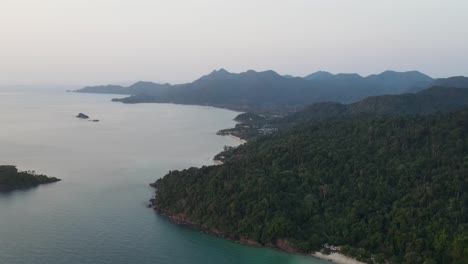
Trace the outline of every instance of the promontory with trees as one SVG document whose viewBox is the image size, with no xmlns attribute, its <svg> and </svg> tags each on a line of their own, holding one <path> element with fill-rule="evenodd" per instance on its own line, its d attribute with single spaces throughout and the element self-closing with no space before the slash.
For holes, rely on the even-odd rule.
<svg viewBox="0 0 468 264">
<path fill-rule="evenodd" d="M 468 184 L 468 108 L 458 112 L 420 116 L 385 117 L 372 115 L 360 115 L 345 119 L 337 118 L 298 126 L 288 130 L 259 138 L 229 151 L 223 165 L 172 171 L 154 184 L 158 191 L 153 202 L 155 209 L 179 222 L 207 230 L 212 233 L 253 244 L 276 247 L 289 251 L 309 253 L 319 250 L 326 244 L 342 246 L 341 252 L 366 262 L 385 263 L 464 263 L 468 257 Z"/>
<path fill-rule="evenodd" d="M 49 177 L 45 175 L 35 173 L 34 171 L 19 171 L 16 166 L 8 165 L 0 165 L 0 191 L 9 191 L 19 189 L 25 189 L 38 186 L 39 185 L 52 183 L 60 181 L 60 179 L 53 177 Z"/>
</svg>

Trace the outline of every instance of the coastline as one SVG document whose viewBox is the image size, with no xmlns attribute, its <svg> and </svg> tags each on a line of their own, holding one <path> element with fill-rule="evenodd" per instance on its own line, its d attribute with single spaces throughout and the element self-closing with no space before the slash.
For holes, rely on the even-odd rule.
<svg viewBox="0 0 468 264">
<path fill-rule="evenodd" d="M 291 254 L 300 255 L 323 260 L 338 264 L 366 264 L 338 252 L 334 252 L 328 255 L 322 254 L 321 252 L 309 253 L 304 252 L 296 248 L 288 240 L 278 240 L 274 243 L 270 243 L 263 245 L 256 241 L 248 238 L 242 237 L 232 234 L 225 233 L 220 230 L 208 226 L 195 223 L 186 216 L 181 214 L 175 214 L 168 210 L 158 207 L 155 203 L 155 198 L 150 199 L 150 203 L 147 207 L 152 208 L 158 214 L 168 218 L 172 222 L 179 225 L 211 235 L 221 238 L 229 240 L 233 242 L 252 247 L 263 248 L 270 248 Z M 247 143 L 247 140 L 241 138 L 230 133 L 221 134 L 217 133 L 219 135 L 230 137 L 238 141 L 240 145 Z M 214 165 L 221 165 L 225 162 L 213 158 Z M 154 185 L 150 184 L 150 186 L 155 187 Z"/>
<path fill-rule="evenodd" d="M 247 140 L 241 138 L 233 135 L 231 134 L 227 134 L 223 136 L 225 136 L 230 137 L 240 142 L 241 145 L 248 142 L 247 141 Z"/>
<path fill-rule="evenodd" d="M 225 233 L 218 229 L 192 222 L 187 216 L 180 214 L 175 214 L 168 210 L 160 208 L 155 204 L 155 200 L 151 198 L 149 207 L 152 208 L 158 214 L 168 218 L 171 221 L 176 224 L 196 230 L 198 230 L 204 233 L 232 241 L 233 242 L 252 247 L 263 248 L 270 248 L 291 254 L 302 255 L 332 262 L 338 264 L 366 264 L 352 258 L 336 252 L 326 255 L 319 252 L 311 253 L 302 252 L 302 251 L 296 248 L 288 241 L 279 239 L 274 243 L 270 243 L 263 245 L 254 240 L 248 238 L 236 236 L 237 235 Z"/>
<path fill-rule="evenodd" d="M 235 136 L 231 134 L 225 134 L 221 136 L 228 137 L 235 139 L 237 141 L 239 141 L 239 145 L 238 145 L 234 147 L 238 147 L 240 145 L 247 143 L 247 140 L 245 140 L 239 137 Z M 219 153 L 213 158 L 213 162 L 215 166 L 222 165 L 224 164 L 224 161 L 222 159 L 218 159 L 217 156 L 221 153 Z"/>
</svg>

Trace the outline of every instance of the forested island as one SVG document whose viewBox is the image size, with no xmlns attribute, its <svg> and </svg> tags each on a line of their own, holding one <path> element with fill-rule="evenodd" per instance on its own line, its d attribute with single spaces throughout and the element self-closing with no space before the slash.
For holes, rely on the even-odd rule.
<svg viewBox="0 0 468 264">
<path fill-rule="evenodd" d="M 50 177 L 41 174 L 37 174 L 33 171 L 19 171 L 16 167 L 11 165 L 0 165 L 0 191 L 9 191 L 17 189 L 24 189 L 39 186 L 37 185 L 53 183 L 61 180 L 54 177 Z"/>
<path fill-rule="evenodd" d="M 211 233 L 253 245 L 276 247 L 290 252 L 311 253 L 321 249 L 325 244 L 342 246 L 340 252 L 369 263 L 464 263 L 468 257 L 468 196 L 467 192 L 468 158 L 468 109 L 443 114 L 394 116 L 363 114 L 342 118 L 331 118 L 313 122 L 307 122 L 290 129 L 258 138 L 239 147 L 225 152 L 226 157 L 223 165 L 172 171 L 154 183 L 157 193 L 152 202 L 156 210 L 171 217 L 175 221 L 205 230 Z"/>
</svg>

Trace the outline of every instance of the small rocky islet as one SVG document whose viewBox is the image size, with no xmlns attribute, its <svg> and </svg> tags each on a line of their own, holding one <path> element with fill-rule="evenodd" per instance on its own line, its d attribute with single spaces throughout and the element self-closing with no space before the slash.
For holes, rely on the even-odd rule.
<svg viewBox="0 0 468 264">
<path fill-rule="evenodd" d="M 78 118 L 85 119 L 89 119 L 89 116 L 83 113 L 79 113 L 76 117 Z"/>
<path fill-rule="evenodd" d="M 83 119 L 88 119 L 91 118 L 87 115 L 83 113 L 79 113 L 76 117 L 76 118 Z M 91 119 L 87 121 L 94 122 L 100 122 L 100 120 L 98 119 Z"/>
</svg>

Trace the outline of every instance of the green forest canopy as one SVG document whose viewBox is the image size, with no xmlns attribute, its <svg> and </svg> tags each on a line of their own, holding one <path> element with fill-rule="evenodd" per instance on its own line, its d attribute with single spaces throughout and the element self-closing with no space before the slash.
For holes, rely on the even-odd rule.
<svg viewBox="0 0 468 264">
<path fill-rule="evenodd" d="M 196 223 L 207 225 L 238 237 L 247 237 L 265 245 L 283 239 L 290 241 L 301 251 L 308 252 L 320 249 L 324 243 L 344 245 L 343 252 L 368 262 L 372 254 L 378 263 L 386 259 L 394 263 L 464 263 L 468 257 L 467 191 L 468 161 L 468 109 L 452 113 L 420 116 L 384 117 L 360 115 L 344 120 L 330 120 L 303 125 L 287 131 L 260 138 L 224 153 L 227 157 L 225 164 L 171 172 L 156 182 L 157 194 L 153 204 L 157 207 L 186 216 Z"/>
</svg>

